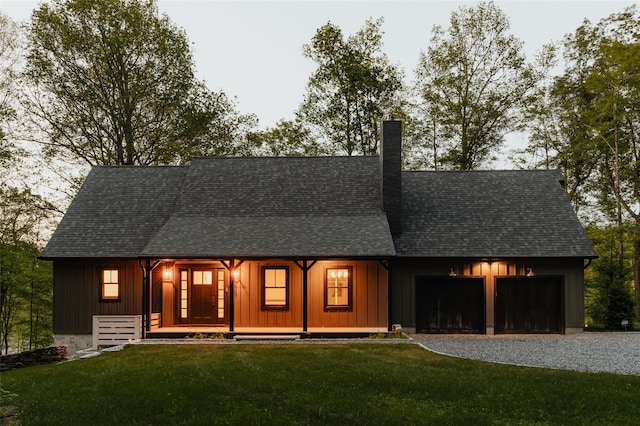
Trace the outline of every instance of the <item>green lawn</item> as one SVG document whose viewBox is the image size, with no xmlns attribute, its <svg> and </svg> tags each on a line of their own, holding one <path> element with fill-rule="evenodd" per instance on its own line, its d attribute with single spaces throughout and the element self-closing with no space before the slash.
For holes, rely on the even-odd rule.
<svg viewBox="0 0 640 426">
<path fill-rule="evenodd" d="M 586 373 L 508 366 L 439 356 L 412 344 L 355 343 L 326 345 L 306 344 L 284 345 L 142 345 L 88 359 L 53 365 L 33 367 L 1 373 L 1 388 L 16 394 L 12 399 L 20 414 L 20 423 L 24 425 L 126 425 L 219 424 L 264 425 L 327 424 L 372 425 L 445 424 L 462 425 L 495 424 L 510 425 L 529 424 L 636 425 L 640 416 L 640 376 Z"/>
</svg>

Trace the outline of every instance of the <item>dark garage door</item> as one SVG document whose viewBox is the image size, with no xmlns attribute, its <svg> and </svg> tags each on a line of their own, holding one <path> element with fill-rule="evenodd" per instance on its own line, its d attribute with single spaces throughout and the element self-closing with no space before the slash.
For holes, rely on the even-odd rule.
<svg viewBox="0 0 640 426">
<path fill-rule="evenodd" d="M 485 325 L 484 282 L 482 278 L 431 277 L 416 277 L 416 329 L 418 333 L 484 333 Z"/>
<path fill-rule="evenodd" d="M 563 329 L 563 304 L 562 277 L 515 277 L 513 278 L 496 278 L 496 290 L 495 333 L 561 333 Z"/>
</svg>

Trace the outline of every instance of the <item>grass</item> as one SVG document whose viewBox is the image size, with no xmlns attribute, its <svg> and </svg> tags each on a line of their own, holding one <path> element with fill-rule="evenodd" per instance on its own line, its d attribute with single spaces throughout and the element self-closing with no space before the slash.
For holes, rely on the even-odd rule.
<svg viewBox="0 0 640 426">
<path fill-rule="evenodd" d="M 87 359 L 53 365 L 31 367 L 2 373 L 0 387 L 12 393 L 21 425 L 104 425 L 231 424 L 254 425 L 338 424 L 361 425 L 461 424 L 532 425 L 637 424 L 640 413 L 640 377 L 600 373 L 583 373 L 501 365 L 435 355 L 413 344 L 387 344 L 371 342 L 341 345 L 298 344 L 294 345 L 141 345 Z"/>
</svg>

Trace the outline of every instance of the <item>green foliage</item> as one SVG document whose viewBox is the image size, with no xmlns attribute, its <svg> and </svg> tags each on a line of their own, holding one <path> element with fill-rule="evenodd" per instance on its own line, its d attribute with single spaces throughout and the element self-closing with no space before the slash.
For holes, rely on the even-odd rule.
<svg viewBox="0 0 640 426">
<path fill-rule="evenodd" d="M 357 344 L 325 345 L 305 344 L 283 345 L 141 345 L 87 359 L 54 365 L 36 366 L 3 373 L 3 387 L 17 394 L 16 402 L 22 425 L 51 424 L 101 425 L 126 424 L 348 424 L 357 425 L 386 424 L 635 424 L 640 403 L 640 377 L 609 374 L 595 374 L 501 365 L 441 356 L 410 344 L 377 344 L 370 342 Z"/>
<path fill-rule="evenodd" d="M 631 324 L 634 316 L 633 311 L 634 304 L 632 284 L 633 278 L 632 269 L 633 247 L 631 243 L 632 235 L 626 231 L 620 235 L 620 231 L 617 227 L 603 228 L 591 228 L 587 229 L 589 237 L 599 257 L 593 260 L 592 266 L 585 271 L 585 309 L 589 322 L 603 325 L 609 329 L 620 329 L 622 319 L 627 319 Z M 621 238 L 623 243 L 621 247 L 619 242 Z"/>
<path fill-rule="evenodd" d="M 405 334 L 400 332 L 382 332 L 378 333 L 372 334 L 367 337 L 369 339 L 407 339 L 410 337 Z"/>
<path fill-rule="evenodd" d="M 430 45 L 426 53 L 422 53 L 417 71 L 417 91 L 420 97 L 419 111 L 427 142 L 425 149 L 433 152 L 435 169 L 443 166 L 464 170 L 476 169 L 494 156 L 503 142 L 505 134 L 518 128 L 521 107 L 526 104 L 533 91 L 537 76 L 530 65 L 526 64 L 522 50 L 523 42 L 508 33 L 509 21 L 502 11 L 491 2 L 481 2 L 474 6 L 464 6 L 450 16 L 450 27 L 446 30 L 439 26 L 434 27 Z"/>
<path fill-rule="evenodd" d="M 254 153 L 259 156 L 316 156 L 321 154 L 321 148 L 316 141 L 311 138 L 310 132 L 303 124 L 298 121 L 292 121 L 280 120 L 275 127 L 260 131 L 251 132 L 247 137 Z"/>
<path fill-rule="evenodd" d="M 17 410 L 14 404 L 15 399 L 17 398 L 17 394 L 5 390 L 0 387 L 0 424 L 7 425 L 15 425 L 19 424 L 17 420 Z"/>
<path fill-rule="evenodd" d="M 20 31 L 17 25 L 10 18 L 0 11 L 0 166 L 6 165 L 14 154 L 15 145 L 9 143 L 7 136 L 9 132 L 9 123 L 16 118 L 15 103 L 17 99 L 15 95 L 16 87 L 17 65 L 19 61 L 19 38 Z"/>
<path fill-rule="evenodd" d="M 546 45 L 538 54 L 535 63 L 535 69 L 538 79 L 534 95 L 527 104 L 524 112 L 529 138 L 527 147 L 520 152 L 519 164 L 524 168 L 558 169 L 563 173 L 565 194 L 572 204 L 576 212 L 585 207 L 589 207 L 589 199 L 585 189 L 596 166 L 598 154 L 589 149 L 590 138 L 586 136 L 584 124 L 579 114 L 573 113 L 583 107 L 583 91 L 575 89 L 581 85 L 580 80 L 572 81 L 552 76 L 552 69 L 559 64 L 558 45 Z"/>
<path fill-rule="evenodd" d="M 52 268 L 50 262 L 38 261 L 39 249 L 34 245 L 20 242 L 14 245 L 0 244 L 0 336 L 2 340 L 0 349 L 6 353 L 11 349 L 19 351 L 35 349 L 48 346 L 53 342 L 52 327 Z"/>
<path fill-rule="evenodd" d="M 402 86 L 400 71 L 389 63 L 387 56 L 381 52 L 382 44 L 382 34 L 380 29 L 383 22 L 382 18 L 375 21 L 369 19 L 363 28 L 345 40 L 340 28 L 330 22 L 319 28 L 309 44 L 303 47 L 304 55 L 319 65 L 309 80 L 305 98 L 299 110 L 300 119 L 305 125 L 310 126 L 312 135 L 321 139 L 327 144 L 326 149 L 331 153 L 339 153 L 369 155 L 377 154 L 380 122 L 397 108 L 396 96 Z"/>
<path fill-rule="evenodd" d="M 3 403 L 10 402 L 14 401 L 17 396 L 17 394 L 11 392 L 0 388 L 0 403 Z"/>
<path fill-rule="evenodd" d="M 50 214 L 50 206 L 40 197 L 28 191 L 0 185 L 0 345 L 0 349 L 7 353 L 10 347 L 20 349 L 33 349 L 49 345 L 52 341 L 52 267 L 50 263 L 38 260 L 41 228 Z"/>
<path fill-rule="evenodd" d="M 155 1 L 119 0 L 56 0 L 42 4 L 34 11 L 30 26 L 26 78 L 30 88 L 29 109 L 37 123 L 45 123 L 41 129 L 47 134 L 46 146 L 49 154 L 66 156 L 91 164 L 126 164 L 130 165 L 171 164 L 189 161 L 193 155 L 214 154 L 233 149 L 218 145 L 234 139 L 245 124 L 253 124 L 254 118 L 240 116 L 223 93 L 212 93 L 194 77 L 192 56 L 186 34 L 164 15 L 160 16 Z"/>
<path fill-rule="evenodd" d="M 640 277 L 640 164 L 640 148 L 638 136 L 640 132 L 640 76 L 637 71 L 637 59 L 640 55 L 640 11 L 635 5 L 620 13 L 616 13 L 593 24 L 587 21 L 565 39 L 565 58 L 567 65 L 565 72 L 553 84 L 553 94 L 566 143 L 559 154 L 566 168 L 566 173 L 583 192 L 582 199 L 589 198 L 597 202 L 597 208 L 608 222 L 614 224 L 619 230 L 626 226 L 630 228 L 635 253 L 626 259 L 634 259 L 634 277 Z M 636 315 L 640 315 L 640 286 L 636 283 Z M 623 238 L 619 237 L 619 244 L 623 246 Z"/>
<path fill-rule="evenodd" d="M 634 302 L 631 289 L 630 268 L 626 267 L 621 268 L 616 258 L 607 257 L 605 258 L 600 258 L 594 266 L 595 275 L 587 285 L 591 292 L 595 293 L 587 311 L 589 315 L 595 322 L 603 324 L 609 329 L 621 329 L 621 321 L 625 319 L 631 324 L 633 317 Z"/>
<path fill-rule="evenodd" d="M 222 333 L 205 333 L 195 332 L 197 333 L 192 333 L 187 336 L 186 335 L 186 339 L 193 340 L 224 340 L 225 338 L 224 334 Z"/>
</svg>

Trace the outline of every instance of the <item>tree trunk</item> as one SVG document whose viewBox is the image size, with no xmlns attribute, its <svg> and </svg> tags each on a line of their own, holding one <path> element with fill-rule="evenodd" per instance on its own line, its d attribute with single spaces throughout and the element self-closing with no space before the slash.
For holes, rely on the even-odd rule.
<svg viewBox="0 0 640 426">
<path fill-rule="evenodd" d="M 634 241 L 634 277 L 635 299 L 635 317 L 637 321 L 640 321 L 640 232 L 636 231 Z"/>
<path fill-rule="evenodd" d="M 33 340 L 34 330 L 34 320 L 33 313 L 34 305 L 33 307 L 34 291 L 34 280 L 32 276 L 30 284 L 30 293 L 29 322 L 30 326 L 29 335 L 29 350 L 33 350 L 34 338 Z"/>
</svg>

